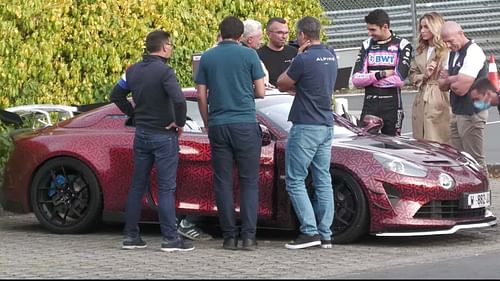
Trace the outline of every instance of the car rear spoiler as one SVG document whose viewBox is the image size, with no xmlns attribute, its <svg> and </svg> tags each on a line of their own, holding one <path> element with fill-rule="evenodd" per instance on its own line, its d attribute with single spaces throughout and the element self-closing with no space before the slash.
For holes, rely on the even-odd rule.
<svg viewBox="0 0 500 281">
<path fill-rule="evenodd" d="M 23 127 L 23 120 L 18 112 L 22 112 L 29 111 L 27 112 L 36 111 L 42 113 L 48 117 L 50 114 L 45 111 L 49 111 L 55 108 L 60 107 L 62 108 L 57 110 L 67 112 L 69 116 L 73 117 L 74 115 L 92 110 L 105 105 L 109 104 L 111 102 L 99 102 L 101 103 L 96 103 L 81 105 L 64 106 L 58 105 L 45 104 L 37 105 L 26 105 L 13 107 L 6 110 L 0 109 L 0 121 L 5 124 L 14 126 L 17 129 Z"/>
<path fill-rule="evenodd" d="M 15 113 L 0 109 L 0 121 L 8 125 L 12 125 L 16 128 L 21 128 L 23 124 L 23 121 L 20 116 Z"/>
</svg>

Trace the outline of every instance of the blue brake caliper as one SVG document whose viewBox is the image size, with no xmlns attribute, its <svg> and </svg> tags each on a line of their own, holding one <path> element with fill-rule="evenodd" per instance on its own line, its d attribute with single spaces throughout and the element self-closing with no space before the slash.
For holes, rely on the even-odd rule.
<svg viewBox="0 0 500 281">
<path fill-rule="evenodd" d="M 54 180 L 51 181 L 50 186 L 48 193 L 49 198 L 50 197 L 54 196 L 57 192 L 57 189 L 61 189 L 63 188 L 66 181 L 65 177 L 62 175 L 57 175 Z"/>
</svg>

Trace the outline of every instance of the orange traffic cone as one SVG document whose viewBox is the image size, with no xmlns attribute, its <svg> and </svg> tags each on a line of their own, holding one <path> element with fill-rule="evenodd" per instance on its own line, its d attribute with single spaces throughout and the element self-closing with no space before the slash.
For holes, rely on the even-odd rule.
<svg viewBox="0 0 500 281">
<path fill-rule="evenodd" d="M 495 62 L 495 58 L 492 53 L 489 58 L 489 65 L 488 78 L 491 83 L 496 87 L 497 91 L 500 90 L 499 83 L 498 72 L 497 67 Z"/>
</svg>

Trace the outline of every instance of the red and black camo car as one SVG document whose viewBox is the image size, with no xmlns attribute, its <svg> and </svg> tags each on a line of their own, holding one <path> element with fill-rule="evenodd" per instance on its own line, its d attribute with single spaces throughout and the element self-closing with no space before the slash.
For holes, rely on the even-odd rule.
<svg viewBox="0 0 500 281">
<path fill-rule="evenodd" d="M 408 236 L 450 234 L 462 229 L 477 228 L 496 225 L 496 218 L 489 209 L 491 199 L 488 179 L 473 158 L 446 145 L 401 137 L 391 137 L 370 132 L 379 128 L 381 122 L 375 118 L 366 121 L 364 129 L 359 128 L 339 115 L 335 115 L 334 142 L 332 146 L 332 159 L 330 169 L 333 180 L 335 207 L 333 230 L 335 243 L 349 243 L 367 234 L 386 236 Z M 126 125 L 126 116 L 112 103 L 48 127 L 13 135 L 14 149 L 6 166 L 1 194 L 1 203 L 5 210 L 22 213 L 33 212 L 44 227 L 55 233 L 77 233 L 89 230 L 99 222 L 122 219 L 133 167 L 132 148 L 134 128 Z M 269 93 L 264 99 L 256 100 L 257 114 L 263 133 L 260 176 L 259 226 L 287 229 L 297 229 L 297 221 L 285 187 L 284 158 L 288 132 L 291 124 L 286 120 L 294 97 L 286 94 Z M 180 162 L 178 170 L 176 200 L 178 214 L 188 213 L 206 216 L 217 216 L 217 212 L 212 184 L 212 172 L 208 137 L 202 130 L 202 121 L 198 111 L 195 89 L 184 89 L 188 105 L 188 121 L 180 141 Z M 142 221 L 157 222 L 157 188 L 154 174 L 151 187 L 143 202 Z M 310 190 L 313 184 L 308 180 L 307 184 Z"/>
</svg>

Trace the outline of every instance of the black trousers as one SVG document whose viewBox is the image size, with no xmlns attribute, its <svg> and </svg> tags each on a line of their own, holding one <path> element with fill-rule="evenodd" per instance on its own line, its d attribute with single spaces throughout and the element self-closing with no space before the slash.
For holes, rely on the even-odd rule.
<svg viewBox="0 0 500 281">
<path fill-rule="evenodd" d="M 361 122 L 365 115 L 374 115 L 379 117 L 383 119 L 384 124 L 381 130 L 382 133 L 388 135 L 401 135 L 402 123 L 404 117 L 404 113 L 402 107 L 401 97 L 400 93 L 396 93 L 392 95 L 376 95 L 367 93 L 365 95 L 363 107 L 361 115 Z"/>
<path fill-rule="evenodd" d="M 238 172 L 238 179 L 241 226 L 241 239 L 255 239 L 256 231 L 258 207 L 259 203 L 259 175 L 260 159 L 262 140 L 262 134 L 260 127 L 257 123 L 238 123 L 224 125 L 210 126 L 208 134 L 210 142 L 213 171 L 213 179 L 220 224 L 222 232 L 224 238 L 237 237 L 238 231 L 236 224 L 236 215 L 233 195 L 235 186 L 233 184 L 233 169 L 235 165 Z"/>
</svg>

